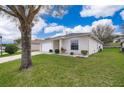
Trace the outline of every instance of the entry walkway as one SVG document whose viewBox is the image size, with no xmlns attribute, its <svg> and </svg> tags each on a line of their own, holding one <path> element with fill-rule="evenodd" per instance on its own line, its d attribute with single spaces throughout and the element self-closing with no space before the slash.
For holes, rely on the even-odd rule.
<svg viewBox="0 0 124 93">
<path fill-rule="evenodd" d="M 21 54 L 17 55 L 5 57 L 0 58 L 0 63 L 8 62 L 11 61 L 16 60 L 21 58 Z M 31 54 L 32 56 L 41 54 L 41 52 L 32 52 Z"/>
</svg>

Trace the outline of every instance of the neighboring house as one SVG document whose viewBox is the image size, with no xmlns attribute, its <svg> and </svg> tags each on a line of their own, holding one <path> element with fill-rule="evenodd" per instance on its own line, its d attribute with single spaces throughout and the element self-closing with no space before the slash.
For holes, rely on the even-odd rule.
<svg viewBox="0 0 124 93">
<path fill-rule="evenodd" d="M 114 38 L 114 42 L 120 42 L 121 46 L 121 51 L 123 51 L 124 53 L 124 37 L 120 37 L 115 39 Z"/>
<path fill-rule="evenodd" d="M 120 37 L 114 39 L 113 42 L 113 43 L 120 42 L 124 41 L 124 37 L 120 36 Z"/>
<path fill-rule="evenodd" d="M 103 49 L 103 43 L 96 37 L 92 34 L 90 33 L 73 33 L 69 34 L 66 35 L 62 36 L 61 36 L 50 38 L 49 38 L 42 40 L 41 46 L 41 50 L 40 51 L 47 53 L 51 50 L 54 51 L 56 50 L 54 49 L 59 49 L 60 53 L 63 53 L 62 49 L 63 50 L 65 50 L 64 53 L 66 54 L 70 54 L 72 51 L 75 55 L 79 55 L 81 54 L 81 50 L 86 50 L 88 51 L 88 55 L 90 55 L 96 53 L 101 49 Z"/>
</svg>

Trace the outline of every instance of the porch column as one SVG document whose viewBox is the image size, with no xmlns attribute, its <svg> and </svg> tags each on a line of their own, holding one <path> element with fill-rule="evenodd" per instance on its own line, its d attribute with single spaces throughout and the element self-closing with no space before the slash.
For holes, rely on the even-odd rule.
<svg viewBox="0 0 124 93">
<path fill-rule="evenodd" d="M 59 42 L 59 50 L 61 54 L 62 52 L 61 50 L 62 46 L 62 39 L 60 39 Z"/>
</svg>

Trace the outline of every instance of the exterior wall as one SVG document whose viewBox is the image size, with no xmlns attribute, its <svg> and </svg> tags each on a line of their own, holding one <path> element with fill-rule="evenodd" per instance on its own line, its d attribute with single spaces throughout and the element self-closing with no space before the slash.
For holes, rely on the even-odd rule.
<svg viewBox="0 0 124 93">
<path fill-rule="evenodd" d="M 68 54 L 70 54 L 72 52 L 76 55 L 80 55 L 81 54 L 81 50 L 87 50 L 89 55 L 96 53 L 100 50 L 98 49 L 101 48 L 103 49 L 103 45 L 97 41 L 93 39 L 90 37 L 85 36 L 85 37 L 70 38 L 64 39 L 58 40 L 60 39 L 56 40 L 48 40 L 42 41 L 41 46 L 41 51 L 43 52 L 47 52 L 48 53 L 51 48 L 54 52 L 55 49 L 59 49 L 60 50 L 62 48 L 66 49 L 65 53 Z M 71 50 L 71 41 L 74 40 L 78 40 L 78 50 Z"/>
<path fill-rule="evenodd" d="M 98 52 L 100 48 L 103 49 L 103 45 L 97 41 L 89 37 L 89 55 L 93 54 Z"/>
<path fill-rule="evenodd" d="M 124 43 L 122 43 L 122 48 L 124 48 Z"/>
<path fill-rule="evenodd" d="M 55 40 L 54 42 L 53 40 L 53 50 L 54 48 L 53 52 L 55 49 L 59 49 L 59 40 Z"/>
<path fill-rule="evenodd" d="M 69 54 L 71 53 L 69 52 L 73 52 L 75 54 L 81 54 L 81 50 L 89 50 L 88 46 L 89 48 L 88 44 L 89 45 L 88 41 L 89 43 L 88 38 L 89 37 L 77 37 L 79 38 L 74 38 L 64 39 L 63 42 L 63 48 L 66 49 L 66 53 Z M 78 40 L 79 48 L 78 50 L 71 50 L 71 40 Z"/>
<path fill-rule="evenodd" d="M 46 40 L 42 42 L 42 44 L 41 51 L 44 52 L 49 52 L 50 49 L 54 50 L 53 49 L 53 41 L 51 40 Z"/>
</svg>

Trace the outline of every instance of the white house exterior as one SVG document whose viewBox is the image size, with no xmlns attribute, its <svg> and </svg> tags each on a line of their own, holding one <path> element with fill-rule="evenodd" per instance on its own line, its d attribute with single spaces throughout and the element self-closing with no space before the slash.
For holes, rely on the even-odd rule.
<svg viewBox="0 0 124 93">
<path fill-rule="evenodd" d="M 46 53 L 50 52 L 49 51 L 49 50 L 53 50 L 54 51 L 55 49 L 59 49 L 60 53 L 63 53 L 62 50 L 62 48 L 66 50 L 64 53 L 67 54 L 70 54 L 72 51 L 75 55 L 79 55 L 81 54 L 81 50 L 86 50 L 88 51 L 88 55 L 90 55 L 98 52 L 100 50 L 98 49 L 103 49 L 103 43 L 97 38 L 92 34 L 88 33 L 71 33 L 73 34 L 68 34 L 64 36 L 60 36 L 52 38 L 48 38 L 44 40 L 43 39 L 41 43 L 41 47 L 40 51 Z"/>
</svg>

